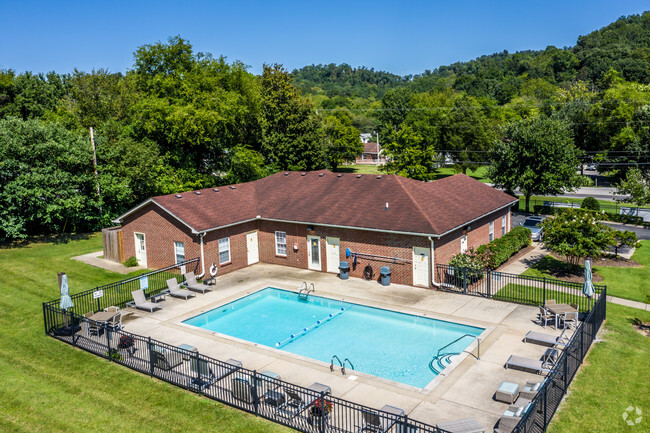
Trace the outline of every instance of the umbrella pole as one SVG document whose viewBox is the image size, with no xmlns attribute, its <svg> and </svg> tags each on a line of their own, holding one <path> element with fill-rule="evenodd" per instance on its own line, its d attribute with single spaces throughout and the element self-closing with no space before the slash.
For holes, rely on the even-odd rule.
<svg viewBox="0 0 650 433">
<path fill-rule="evenodd" d="M 64 274 L 63 272 L 57 274 L 59 286 L 59 292 L 61 292 L 62 280 Z M 69 326 L 68 318 L 67 313 L 67 309 L 63 311 L 65 327 L 68 328 Z"/>
</svg>

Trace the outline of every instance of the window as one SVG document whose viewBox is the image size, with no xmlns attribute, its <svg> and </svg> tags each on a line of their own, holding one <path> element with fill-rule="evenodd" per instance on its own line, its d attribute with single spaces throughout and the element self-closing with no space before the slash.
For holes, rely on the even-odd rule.
<svg viewBox="0 0 650 433">
<path fill-rule="evenodd" d="M 184 245 L 184 243 L 180 242 L 174 242 L 175 262 L 176 264 L 185 262 Z"/>
<path fill-rule="evenodd" d="M 287 251 L 286 232 L 275 231 L 276 243 L 276 254 L 285 256 L 287 255 Z"/>
<path fill-rule="evenodd" d="M 489 241 L 495 240 L 494 239 L 494 223 L 492 220 L 489 225 Z"/>
<path fill-rule="evenodd" d="M 502 236 L 506 234 L 506 225 L 507 217 L 504 215 L 502 218 Z"/>
<path fill-rule="evenodd" d="M 219 246 L 219 263 L 222 264 L 230 262 L 230 243 L 229 238 L 223 238 L 218 240 Z"/>
<path fill-rule="evenodd" d="M 461 254 L 466 252 L 467 248 L 467 235 L 463 235 L 461 238 L 461 243 L 460 252 Z"/>
</svg>

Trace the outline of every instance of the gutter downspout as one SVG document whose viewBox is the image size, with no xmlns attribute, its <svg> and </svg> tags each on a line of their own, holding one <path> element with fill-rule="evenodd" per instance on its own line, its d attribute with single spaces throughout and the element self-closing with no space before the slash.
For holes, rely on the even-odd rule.
<svg viewBox="0 0 650 433">
<path fill-rule="evenodd" d="M 200 238 L 201 263 L 202 268 L 202 270 L 200 275 L 196 276 L 197 278 L 201 278 L 204 276 L 205 272 L 204 253 L 204 248 L 203 237 L 205 236 L 205 232 L 199 234 Z"/>
<path fill-rule="evenodd" d="M 440 287 L 440 284 L 437 283 L 435 279 L 435 256 L 434 241 L 432 237 L 428 235 L 428 238 L 431 244 L 431 283 L 436 287 Z"/>
</svg>

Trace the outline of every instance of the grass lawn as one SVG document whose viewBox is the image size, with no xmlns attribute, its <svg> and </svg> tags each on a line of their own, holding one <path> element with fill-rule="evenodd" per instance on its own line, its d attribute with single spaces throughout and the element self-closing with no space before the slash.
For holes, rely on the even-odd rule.
<svg viewBox="0 0 650 433">
<path fill-rule="evenodd" d="M 57 272 L 67 272 L 72 293 L 126 278 L 122 275 L 102 270 L 70 259 L 70 257 L 101 250 L 101 236 L 95 234 L 64 242 L 30 243 L 17 248 L 0 247 L 0 372 L 0 432 L 112 432 L 116 431 L 139 432 L 287 432 L 291 430 L 140 374 L 48 337 L 44 334 L 41 302 L 58 298 Z"/>
<path fill-rule="evenodd" d="M 648 392 L 648 361 L 650 357 L 650 339 L 640 334 L 632 327 L 631 322 L 636 317 L 646 322 L 650 321 L 650 312 L 607 303 L 607 320 L 604 326 L 603 341 L 594 345 L 585 362 L 575 377 L 570 387 L 568 395 L 551 422 L 548 433 L 579 433 L 646 432 L 650 431 L 650 392 Z M 634 406 L 643 410 L 643 419 L 639 425 L 629 427 L 624 421 L 622 416 L 628 406 Z"/>
<path fill-rule="evenodd" d="M 603 281 L 596 284 L 602 284 L 607 285 L 607 291 L 608 295 L 646 303 L 650 302 L 650 241 L 644 240 L 632 256 L 632 259 L 644 266 L 639 268 L 619 267 L 609 267 L 597 266 L 597 261 L 595 261 L 593 269 L 595 273 L 599 274 L 603 277 Z M 551 256 L 547 256 L 535 265 L 524 272 L 523 275 L 541 277 L 550 277 L 549 269 L 554 268 L 564 269 L 568 266 L 565 262 L 558 260 Z"/>
<path fill-rule="evenodd" d="M 531 196 L 530 203 L 530 211 L 533 212 L 535 205 L 543 205 L 545 201 L 560 203 L 573 203 L 579 208 L 584 198 L 561 197 L 555 196 Z M 612 201 L 602 200 L 597 200 L 601 207 L 605 212 L 614 214 L 618 213 L 616 203 Z M 525 210 L 525 196 L 519 196 L 519 211 L 524 212 Z"/>
<path fill-rule="evenodd" d="M 377 165 L 370 165 L 361 164 L 357 165 L 343 165 L 336 168 L 335 172 L 345 173 L 366 174 L 382 174 L 382 173 Z"/>
</svg>

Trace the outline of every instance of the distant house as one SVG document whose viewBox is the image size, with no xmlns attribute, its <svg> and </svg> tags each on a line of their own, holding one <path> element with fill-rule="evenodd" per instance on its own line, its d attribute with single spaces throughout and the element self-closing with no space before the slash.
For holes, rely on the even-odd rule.
<svg viewBox="0 0 650 433">
<path fill-rule="evenodd" d="M 363 144 L 364 148 L 362 154 L 358 156 L 355 161 L 356 164 L 369 164 L 380 165 L 386 163 L 386 158 L 382 151 L 382 147 L 378 143 L 372 142 L 364 142 Z"/>
<path fill-rule="evenodd" d="M 314 172 L 281 172 L 253 182 L 154 197 L 147 200 L 118 218 L 115 222 L 121 224 L 123 250 L 126 257 L 135 256 L 140 263 L 150 268 L 158 268 L 196 257 L 200 257 L 201 275 L 209 275 L 208 269 L 217 270 L 220 275 L 261 262 L 338 274 L 340 261 L 349 261 L 352 277 L 362 277 L 365 269 L 370 266 L 376 279 L 382 266 L 391 266 L 392 282 L 425 287 L 436 287 L 435 265 L 447 263 L 453 255 L 485 243 L 506 233 L 510 226 L 510 208 L 518 200 L 461 173 L 432 182 L 422 182 L 394 175 L 344 174 L 321 170 Z"/>
</svg>

